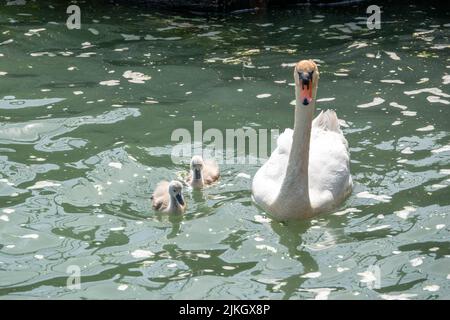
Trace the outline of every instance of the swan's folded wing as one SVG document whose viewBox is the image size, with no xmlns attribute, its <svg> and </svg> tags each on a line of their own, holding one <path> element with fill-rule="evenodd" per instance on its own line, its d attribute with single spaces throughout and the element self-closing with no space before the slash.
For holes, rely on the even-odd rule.
<svg viewBox="0 0 450 320">
<path fill-rule="evenodd" d="M 326 110 L 325 112 L 321 111 L 321 113 L 313 120 L 312 127 L 315 128 L 319 128 L 324 130 L 333 131 L 339 133 L 341 133 L 339 121 L 336 112 L 333 110 Z"/>
<path fill-rule="evenodd" d="M 311 140 L 309 164 L 309 184 L 311 195 L 311 201 L 315 203 L 315 207 L 330 207 L 342 200 L 348 193 L 351 188 L 352 182 L 350 174 L 350 156 L 346 140 L 342 133 L 326 130 L 317 129 Z M 321 197 L 326 193 L 331 197 Z"/>
<path fill-rule="evenodd" d="M 335 111 L 333 110 L 326 110 L 325 112 L 323 111 L 314 119 L 312 124 L 313 134 L 313 139 L 316 134 L 320 134 L 321 130 L 325 131 L 329 131 L 337 133 L 341 141 L 345 146 L 348 152 L 348 143 L 340 128 L 339 120 Z"/>
</svg>

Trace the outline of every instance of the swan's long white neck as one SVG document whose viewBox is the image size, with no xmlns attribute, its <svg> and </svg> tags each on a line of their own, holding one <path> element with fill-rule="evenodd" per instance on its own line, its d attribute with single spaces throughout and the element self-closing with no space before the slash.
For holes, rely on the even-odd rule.
<svg viewBox="0 0 450 320">
<path fill-rule="evenodd" d="M 318 79 L 314 79 L 316 83 L 313 83 L 313 89 L 312 100 L 309 105 L 304 106 L 300 100 L 300 93 L 297 83 L 295 87 L 296 96 L 295 119 L 292 145 L 290 153 L 285 177 L 281 187 L 277 201 L 277 206 L 283 206 L 286 212 L 292 212 L 292 215 L 299 211 L 307 213 L 312 211 L 309 195 L 308 171 L 309 165 L 309 156 L 312 122 L 315 109 L 315 102 L 317 90 Z M 291 205 L 291 199 L 294 200 Z"/>
</svg>

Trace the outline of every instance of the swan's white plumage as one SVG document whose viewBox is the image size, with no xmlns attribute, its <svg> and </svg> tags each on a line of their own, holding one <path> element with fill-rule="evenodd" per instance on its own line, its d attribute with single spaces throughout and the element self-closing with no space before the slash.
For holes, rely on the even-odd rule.
<svg viewBox="0 0 450 320">
<path fill-rule="evenodd" d="M 309 158 L 308 174 L 310 203 L 314 214 L 331 210 L 335 207 L 352 191 L 352 180 L 349 166 L 350 158 L 347 141 L 340 129 L 338 118 L 333 110 L 328 110 L 319 114 L 314 120 L 312 124 Z M 257 172 L 253 180 L 252 189 L 254 201 L 267 210 L 278 197 L 283 182 L 285 178 L 293 139 L 293 129 L 287 129 L 277 138 L 277 146 L 268 160 Z"/>
</svg>

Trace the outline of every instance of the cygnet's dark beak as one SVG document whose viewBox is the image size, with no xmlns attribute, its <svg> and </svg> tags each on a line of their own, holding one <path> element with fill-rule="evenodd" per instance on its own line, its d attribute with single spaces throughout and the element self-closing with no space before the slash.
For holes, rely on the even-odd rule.
<svg viewBox="0 0 450 320">
<path fill-rule="evenodd" d="M 176 196 L 176 200 L 177 200 L 179 204 L 184 205 L 184 200 L 181 194 L 177 194 Z"/>
</svg>

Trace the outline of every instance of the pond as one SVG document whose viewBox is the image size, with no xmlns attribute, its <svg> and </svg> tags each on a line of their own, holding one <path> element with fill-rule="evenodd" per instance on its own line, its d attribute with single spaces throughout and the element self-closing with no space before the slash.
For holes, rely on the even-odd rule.
<svg viewBox="0 0 450 320">
<path fill-rule="evenodd" d="M 277 10 L 221 16 L 161 12 L 130 6 L 92 6 L 81 1 L 81 29 L 68 30 L 66 7 L 47 1 L 1 7 L 0 17 L 0 299 L 40 298 L 77 299 L 390 299 L 441 299 L 450 297 L 450 78 L 449 11 L 424 4 L 383 7 L 381 29 L 367 29 L 366 6 L 339 8 L 301 6 Z M 221 164 L 221 180 L 201 193 L 184 189 L 188 208 L 183 216 L 169 216 L 153 212 L 150 197 L 159 179 L 176 179 L 189 168 L 188 161 L 173 162 L 172 151 L 181 142 L 171 136 L 179 128 L 194 133 L 194 121 L 202 124 L 202 132 L 212 128 L 225 133 L 226 129 L 282 130 L 293 126 L 294 112 L 293 62 L 313 57 L 321 71 L 316 114 L 322 109 L 336 109 L 350 147 L 354 192 L 338 210 L 303 221 L 278 222 L 252 203 L 251 179 L 264 160 L 264 155 L 254 161 L 232 161 Z M 82 279 L 78 287 L 67 286 L 69 278 L 78 272 Z"/>
</svg>

